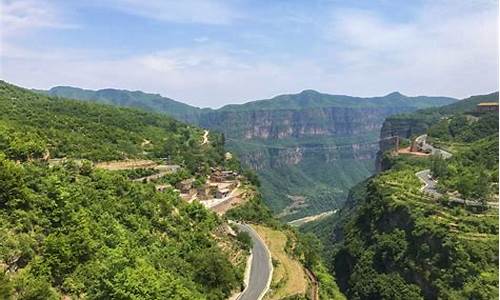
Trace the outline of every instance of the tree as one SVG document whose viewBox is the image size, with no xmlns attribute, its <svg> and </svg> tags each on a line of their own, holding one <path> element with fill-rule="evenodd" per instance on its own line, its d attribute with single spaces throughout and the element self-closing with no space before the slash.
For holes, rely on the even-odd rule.
<svg viewBox="0 0 500 300">
<path fill-rule="evenodd" d="M 433 155 L 431 158 L 431 172 L 433 176 L 433 177 L 437 178 L 442 177 L 446 177 L 448 173 L 448 169 L 446 161 L 438 154 L 437 155 Z"/>
<path fill-rule="evenodd" d="M 239 232 L 238 233 L 236 238 L 242 244 L 245 250 L 249 250 L 252 248 L 253 244 L 253 242 L 248 232 L 241 231 Z"/>
</svg>

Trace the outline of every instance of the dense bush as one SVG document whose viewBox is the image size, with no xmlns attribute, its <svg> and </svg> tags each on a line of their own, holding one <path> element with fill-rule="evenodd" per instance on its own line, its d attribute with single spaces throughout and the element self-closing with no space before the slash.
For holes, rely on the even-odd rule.
<svg viewBox="0 0 500 300">
<path fill-rule="evenodd" d="M 156 159 L 166 158 L 185 167 L 182 171 L 172 176 L 174 181 L 196 174 L 200 176 L 223 161 L 223 145 L 217 143 L 217 136 L 209 136 L 215 142 L 201 146 L 201 131 L 163 116 L 131 110 L 46 97 L 0 82 L 0 299 L 60 299 L 64 297 L 98 299 L 222 299 L 240 288 L 241 271 L 232 265 L 213 237 L 222 220 L 199 204 L 187 204 L 172 190 L 156 192 L 154 185 L 129 180 L 151 174 L 150 170 L 140 170 L 113 172 L 93 169 L 89 161 L 79 160 L 83 158 L 93 161 L 140 157 Z M 68 160 L 61 165 L 51 166 L 46 161 L 47 153 L 52 157 L 75 158 L 79 161 Z"/>
</svg>

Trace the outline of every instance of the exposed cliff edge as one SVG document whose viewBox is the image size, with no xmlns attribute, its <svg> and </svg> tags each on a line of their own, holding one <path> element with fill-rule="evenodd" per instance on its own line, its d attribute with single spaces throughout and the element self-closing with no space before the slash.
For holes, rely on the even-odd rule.
<svg viewBox="0 0 500 300">
<path fill-rule="evenodd" d="M 439 108 L 421 110 L 414 113 L 388 117 L 381 131 L 381 137 L 399 136 L 405 138 L 425 133 L 433 142 L 453 152 L 453 157 L 446 160 L 422 155 L 401 154 L 384 156 L 386 164 L 384 171 L 353 187 L 346 203 L 342 209 L 320 221 L 307 224 L 301 228 L 302 231 L 315 233 L 325 244 L 324 258 L 328 259 L 331 272 L 335 274 L 340 289 L 348 298 L 361 299 L 498 299 L 498 209 L 494 208 L 498 203 L 498 111 L 476 112 L 476 105 L 481 102 L 498 102 L 498 92 L 487 95 L 473 97 Z M 424 184 L 417 175 L 429 168 L 440 193 L 431 195 L 423 188 Z M 468 204 L 450 200 L 458 194 L 464 199 L 469 199 Z M 391 142 L 380 145 L 392 148 Z"/>
<path fill-rule="evenodd" d="M 365 98 L 325 94 L 312 90 L 307 90 L 297 94 L 281 95 L 270 99 L 255 101 L 237 105 L 228 105 L 216 110 L 212 109 L 199 109 L 165 97 L 163 102 L 160 95 L 126 91 L 109 89 L 98 91 L 83 90 L 67 87 L 59 87 L 46 92 L 55 95 L 109 103 L 117 105 L 138 107 L 147 110 L 165 113 L 181 120 L 224 133 L 229 149 L 237 154 L 242 162 L 256 170 L 262 179 L 264 197 L 268 205 L 277 213 L 281 212 L 286 219 L 293 219 L 337 208 L 345 200 L 349 188 L 371 175 L 374 171 L 374 164 L 378 147 L 378 137 L 384 119 L 391 115 L 451 103 L 456 99 L 441 97 L 408 97 L 396 92 L 380 97 Z M 305 200 L 300 204 L 294 201 L 298 197 Z"/>
<path fill-rule="evenodd" d="M 432 108 L 418 110 L 414 113 L 410 114 L 399 114 L 388 117 L 383 123 L 380 133 L 380 139 L 379 150 L 376 155 L 376 170 L 381 171 L 385 169 L 383 158 L 383 153 L 395 147 L 395 139 L 389 139 L 396 136 L 405 139 L 410 139 L 426 132 L 431 125 L 436 123 L 441 119 L 453 114 L 474 110 L 477 104 L 484 102 L 498 102 L 499 96 L 498 92 L 483 95 L 473 96 L 436 109 Z"/>
</svg>

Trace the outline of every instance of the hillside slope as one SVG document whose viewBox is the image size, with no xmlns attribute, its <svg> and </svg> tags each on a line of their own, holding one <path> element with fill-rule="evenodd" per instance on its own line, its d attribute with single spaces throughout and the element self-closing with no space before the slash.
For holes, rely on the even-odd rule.
<svg viewBox="0 0 500 300">
<path fill-rule="evenodd" d="M 164 116 L 92 103 L 84 103 L 39 95 L 0 81 L 0 241 L 0 298 L 5 299 L 203 299 L 224 299 L 241 288 L 244 266 L 234 263 L 235 257 L 244 251 L 243 245 L 234 238 L 224 233 L 227 224 L 200 204 L 183 201 L 171 187 L 159 193 L 154 184 L 129 180 L 125 174 L 92 168 L 92 162 L 103 160 L 144 157 L 151 159 L 167 158 L 180 164 L 185 173 L 204 177 L 205 170 L 219 165 L 223 159 L 223 145 L 219 136 L 209 136 L 210 143 L 202 145 L 202 131 Z M 49 164 L 49 158 L 69 158 L 61 164 Z"/>
<path fill-rule="evenodd" d="M 419 110 L 414 113 L 408 114 L 400 114 L 389 117 L 384 121 L 380 134 L 380 150 L 377 155 L 377 169 L 383 169 L 382 162 L 382 153 L 394 147 L 394 140 L 387 138 L 393 136 L 398 136 L 402 138 L 410 138 L 426 132 L 428 128 L 443 118 L 455 114 L 462 114 L 468 111 L 474 111 L 478 103 L 485 102 L 499 102 L 499 93 L 495 92 L 485 95 L 473 96 L 436 109 L 431 108 Z"/>
<path fill-rule="evenodd" d="M 131 91 L 115 89 L 102 89 L 97 91 L 66 86 L 56 86 L 47 91 L 38 91 L 53 96 L 89 101 L 98 102 L 120 106 L 139 108 L 147 111 L 154 112 L 165 113 L 177 119 L 195 124 L 201 109 L 161 96 L 158 94 L 145 93 L 141 91 Z"/>
<path fill-rule="evenodd" d="M 453 156 L 446 160 L 436 157 L 385 154 L 385 171 L 352 189 L 348 205 L 335 215 L 324 220 L 305 226 L 302 230 L 315 233 L 326 245 L 325 257 L 329 258 L 331 272 L 335 273 L 340 289 L 351 299 L 498 299 L 498 112 L 474 114 L 475 105 L 464 102 L 459 105 L 430 110 L 406 115 L 406 120 L 419 120 L 434 113 L 441 116 L 428 123 L 428 127 L 417 133 L 427 133 L 430 142 L 451 152 Z M 430 194 L 423 190 L 424 183 L 416 174 L 430 168 L 430 173 L 437 181 L 435 190 Z M 485 97 L 478 97 L 473 100 L 484 101 Z M 446 113 L 446 118 L 442 118 L 441 112 Z M 485 98 L 491 100 L 495 95 Z"/>
<path fill-rule="evenodd" d="M 189 117 L 184 116 L 176 109 L 155 107 L 156 111 L 165 113 L 184 121 L 224 133 L 228 148 L 237 154 L 242 163 L 257 171 L 262 183 L 262 191 L 269 206 L 287 220 L 294 219 L 340 207 L 345 199 L 349 188 L 371 175 L 374 171 L 374 163 L 378 147 L 378 138 L 381 125 L 387 116 L 403 112 L 410 112 L 422 108 L 454 103 L 455 99 L 443 97 L 407 97 L 397 92 L 381 97 L 365 98 L 324 94 L 309 89 L 298 94 L 282 95 L 270 99 L 255 101 L 239 105 L 228 105 L 217 110 L 189 108 Z M 86 99 L 92 95 L 93 100 L 152 109 L 151 102 L 143 99 L 144 95 L 154 99 L 157 95 L 143 94 L 133 100 L 134 92 L 102 90 L 90 94 L 77 89 L 56 88 L 48 92 L 53 94 Z M 166 103 L 172 100 L 164 98 Z"/>
</svg>

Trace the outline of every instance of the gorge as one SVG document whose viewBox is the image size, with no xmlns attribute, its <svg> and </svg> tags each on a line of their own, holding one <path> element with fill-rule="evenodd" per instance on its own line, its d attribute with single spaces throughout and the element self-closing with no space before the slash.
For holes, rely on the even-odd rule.
<svg viewBox="0 0 500 300">
<path fill-rule="evenodd" d="M 94 91 L 71 87 L 55 87 L 47 91 L 38 91 L 55 96 L 101 102 L 122 106 L 128 106 L 167 114 L 179 120 L 216 131 L 224 133 L 228 149 L 236 154 L 243 164 L 255 170 L 261 179 L 261 189 L 266 203 L 278 216 L 287 221 L 335 209 L 341 207 L 351 187 L 373 174 L 377 152 L 379 148 L 379 133 L 385 118 L 394 114 L 414 111 L 422 108 L 445 105 L 456 101 L 456 99 L 444 97 L 408 97 L 396 92 L 380 97 L 365 98 L 325 94 L 309 89 L 297 94 L 282 95 L 269 99 L 249 102 L 244 104 L 227 105 L 218 109 L 198 108 L 155 94 L 112 89 Z"/>
</svg>

